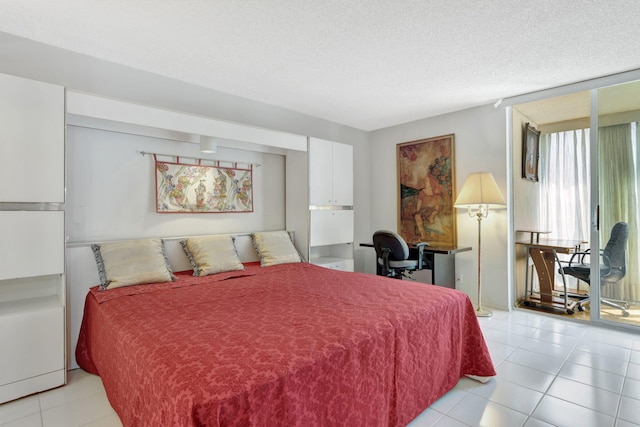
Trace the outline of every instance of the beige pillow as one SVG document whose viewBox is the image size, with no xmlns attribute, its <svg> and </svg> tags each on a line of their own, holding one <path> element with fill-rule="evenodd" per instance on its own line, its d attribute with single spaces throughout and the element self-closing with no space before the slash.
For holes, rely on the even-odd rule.
<svg viewBox="0 0 640 427">
<path fill-rule="evenodd" d="M 111 289 L 125 286 L 172 281 L 176 280 L 165 256 L 163 240 L 159 238 L 111 242 L 91 245 L 96 260 L 102 289 Z"/>
<path fill-rule="evenodd" d="M 252 239 L 254 247 L 261 260 L 261 267 L 280 264 L 301 262 L 301 258 L 292 242 L 289 234 L 285 231 L 274 231 L 270 232 L 257 232 L 252 234 Z"/>
<path fill-rule="evenodd" d="M 244 268 L 237 254 L 232 236 L 217 236 L 195 237 L 180 242 L 186 254 L 190 261 L 194 271 L 194 276 L 204 276 L 228 271 L 243 270 Z"/>
</svg>

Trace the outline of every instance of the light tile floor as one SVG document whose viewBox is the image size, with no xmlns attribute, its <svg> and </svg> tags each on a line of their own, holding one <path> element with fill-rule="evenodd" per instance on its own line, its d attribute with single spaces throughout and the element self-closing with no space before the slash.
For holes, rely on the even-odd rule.
<svg viewBox="0 0 640 427">
<path fill-rule="evenodd" d="M 492 318 L 480 318 L 480 323 L 496 368 L 498 375 L 485 384 L 463 378 L 456 387 L 428 408 L 411 423 L 410 427 L 436 426 L 441 427 L 469 426 L 516 427 L 580 426 L 585 427 L 625 427 L 640 426 L 640 334 L 602 328 L 585 323 L 579 323 L 548 315 L 519 310 L 510 313 L 497 311 Z M 17 426 L 72 427 L 76 426 L 109 427 L 122 425 L 108 402 L 100 378 L 75 369 L 69 373 L 69 384 L 63 387 L 0 405 L 0 426 Z"/>
</svg>

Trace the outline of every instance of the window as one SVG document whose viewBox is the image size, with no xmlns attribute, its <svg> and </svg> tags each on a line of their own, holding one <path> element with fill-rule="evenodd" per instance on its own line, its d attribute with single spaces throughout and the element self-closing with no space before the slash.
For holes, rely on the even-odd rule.
<svg viewBox="0 0 640 427">
<path fill-rule="evenodd" d="M 616 222 L 623 221 L 629 223 L 629 239 L 627 249 L 627 274 L 621 286 L 602 289 L 602 296 L 629 301 L 640 301 L 640 265 L 632 260 L 640 260 L 638 224 L 640 208 L 640 180 L 638 144 L 640 137 L 640 127 L 637 122 L 601 127 L 598 134 L 599 148 L 598 160 L 600 205 L 600 245 L 606 244 L 611 229 Z M 579 239 L 588 242 L 590 238 L 590 154 L 589 147 L 590 129 L 579 129 L 569 131 L 541 134 L 540 150 L 539 207 L 541 228 L 552 231 L 547 237 L 554 239 Z"/>
</svg>

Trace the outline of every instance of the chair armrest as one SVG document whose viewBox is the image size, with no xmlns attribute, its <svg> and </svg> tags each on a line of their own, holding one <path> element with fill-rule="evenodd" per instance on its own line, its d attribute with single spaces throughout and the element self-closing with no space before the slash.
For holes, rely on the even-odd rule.
<svg viewBox="0 0 640 427">
<path fill-rule="evenodd" d="M 584 265 L 584 258 L 591 255 L 590 249 L 585 250 L 587 251 L 576 252 L 572 255 L 569 261 L 569 267 L 571 267 L 572 266 L 574 262 L 574 258 L 579 257 L 579 259 L 578 263 Z"/>
<path fill-rule="evenodd" d="M 391 252 L 391 248 L 382 247 L 384 248 L 381 248 L 382 253 L 382 257 L 383 263 L 382 272 L 384 276 L 388 276 L 390 268 L 389 263 L 389 256 Z"/>
<path fill-rule="evenodd" d="M 600 273 L 601 277 L 609 275 L 611 271 L 611 263 L 608 256 L 602 254 L 603 263 L 601 264 Z M 601 267 L 605 267 L 604 269 Z"/>
<path fill-rule="evenodd" d="M 415 245 L 418 249 L 418 270 L 422 270 L 423 268 L 423 255 L 425 246 L 430 246 L 430 244 L 426 242 L 420 242 L 415 244 Z"/>
</svg>

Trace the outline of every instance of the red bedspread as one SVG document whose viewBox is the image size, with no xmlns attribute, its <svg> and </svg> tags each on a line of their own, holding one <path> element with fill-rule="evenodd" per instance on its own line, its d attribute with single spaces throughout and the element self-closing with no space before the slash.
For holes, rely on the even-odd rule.
<svg viewBox="0 0 640 427">
<path fill-rule="evenodd" d="M 340 272 L 302 263 L 261 268 L 251 263 L 245 271 L 198 278 L 179 272 L 177 282 L 129 287 L 100 292 L 94 287 L 88 295 L 76 355 L 77 361 L 85 370 L 100 375 L 111 403 L 125 426 L 404 426 L 467 374 L 486 376 L 496 375 L 470 300 L 465 294 L 451 289 L 357 273 Z"/>
</svg>

